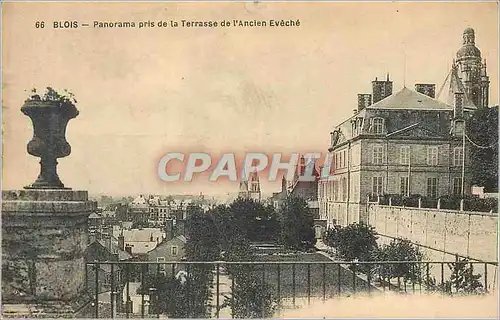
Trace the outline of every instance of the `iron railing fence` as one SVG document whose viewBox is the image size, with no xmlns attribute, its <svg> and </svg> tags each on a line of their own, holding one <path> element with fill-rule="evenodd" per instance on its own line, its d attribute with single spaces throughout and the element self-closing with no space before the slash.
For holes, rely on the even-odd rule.
<svg viewBox="0 0 500 320">
<path fill-rule="evenodd" d="M 218 318 L 222 305 L 222 300 L 229 299 L 232 307 L 234 296 L 228 293 L 233 292 L 238 273 L 253 274 L 271 289 L 273 298 L 277 303 L 278 312 L 288 304 L 295 307 L 298 300 L 310 302 L 314 299 L 326 300 L 343 294 L 396 292 L 410 294 L 430 292 L 448 294 L 460 293 L 467 294 L 483 294 L 495 290 L 497 273 L 497 262 L 471 261 L 377 261 L 355 262 L 333 261 L 265 261 L 237 262 L 217 261 L 203 262 L 179 261 L 157 262 L 128 261 L 114 262 L 87 262 L 85 271 L 87 291 L 95 298 L 91 304 L 94 318 L 137 317 L 159 317 L 163 312 L 159 306 L 160 299 L 174 299 L 165 295 L 155 282 L 147 284 L 147 277 L 178 278 L 186 290 L 183 300 L 187 305 L 185 317 L 199 317 L 190 313 L 197 297 L 193 283 L 198 280 L 191 278 L 191 273 L 194 269 L 203 270 L 211 275 L 213 300 L 210 304 L 214 311 L 211 316 Z M 132 298 L 135 298 L 139 308 L 135 310 Z M 229 288 L 229 292 L 221 292 L 221 287 Z M 230 306 L 232 318 L 234 313 Z"/>
</svg>

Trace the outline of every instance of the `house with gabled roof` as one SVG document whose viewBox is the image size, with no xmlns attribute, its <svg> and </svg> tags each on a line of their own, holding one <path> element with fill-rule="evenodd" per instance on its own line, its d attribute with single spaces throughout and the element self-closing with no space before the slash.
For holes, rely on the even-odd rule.
<svg viewBox="0 0 500 320">
<path fill-rule="evenodd" d="M 169 263 L 170 262 L 180 261 L 185 259 L 185 247 L 187 240 L 184 235 L 175 235 L 170 238 L 166 238 L 157 246 L 153 249 L 147 253 L 147 257 L 148 261 L 153 262 L 158 262 L 163 264 L 157 264 L 156 268 L 149 268 L 149 273 L 156 273 L 160 272 L 172 275 L 172 270 L 174 276 L 180 271 L 184 270 L 186 266 L 182 265 Z"/>
</svg>

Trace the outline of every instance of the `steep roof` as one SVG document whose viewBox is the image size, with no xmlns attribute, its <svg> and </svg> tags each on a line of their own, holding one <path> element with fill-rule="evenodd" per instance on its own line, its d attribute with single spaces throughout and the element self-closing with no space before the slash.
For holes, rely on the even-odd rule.
<svg viewBox="0 0 500 320">
<path fill-rule="evenodd" d="M 92 212 L 89 216 L 88 218 L 91 219 L 99 219 L 103 217 L 101 215 L 94 212 Z"/>
<path fill-rule="evenodd" d="M 439 101 L 421 93 L 414 91 L 404 87 L 400 91 L 385 98 L 372 105 L 368 106 L 367 109 L 402 109 L 425 110 L 451 110 L 454 108 L 452 106 L 446 103 Z"/>
<path fill-rule="evenodd" d="M 157 238 L 163 239 L 164 237 L 164 232 L 162 229 L 158 228 L 142 228 L 144 229 L 139 229 L 123 230 L 124 241 L 127 242 L 150 242 L 151 236 L 155 242 Z"/>
<path fill-rule="evenodd" d="M 455 100 L 454 93 L 459 92 L 464 93 L 464 107 L 472 109 L 476 109 L 470 97 L 466 94 L 466 90 L 458 74 L 457 66 L 454 63 L 438 93 L 437 98 L 439 100 L 450 105 L 454 105 L 454 98 Z"/>
</svg>

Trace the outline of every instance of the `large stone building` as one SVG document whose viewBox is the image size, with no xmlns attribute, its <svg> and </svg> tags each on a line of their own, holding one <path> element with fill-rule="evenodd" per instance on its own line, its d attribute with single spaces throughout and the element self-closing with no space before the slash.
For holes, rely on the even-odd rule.
<svg viewBox="0 0 500 320">
<path fill-rule="evenodd" d="M 393 86 L 389 76 L 383 81 L 376 79 L 372 83 L 372 94 L 358 94 L 358 107 L 352 116 L 335 127 L 331 135 L 331 144 L 329 150 L 333 160 L 332 176 L 320 180 L 318 191 L 319 197 L 320 217 L 327 220 L 328 224 L 338 224 L 345 225 L 357 221 L 366 221 L 366 204 L 370 198 L 386 194 L 418 195 L 436 198 L 445 195 L 470 193 L 471 177 L 468 167 L 470 146 L 466 143 L 463 130 L 468 114 L 477 108 L 487 107 L 489 82 L 486 74 L 485 63 L 481 62 L 480 50 L 474 46 L 474 30 L 466 29 L 464 33 L 464 44 L 457 54 L 457 59 L 438 94 L 440 99 L 435 98 L 435 84 L 415 84 L 415 91 L 405 87 L 393 94 Z"/>
</svg>

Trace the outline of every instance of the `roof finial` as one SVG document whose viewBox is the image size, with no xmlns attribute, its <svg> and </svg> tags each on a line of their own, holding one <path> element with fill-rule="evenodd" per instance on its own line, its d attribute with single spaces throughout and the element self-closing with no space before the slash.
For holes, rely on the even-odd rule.
<svg viewBox="0 0 500 320">
<path fill-rule="evenodd" d="M 389 72 L 387 72 L 387 81 L 389 81 Z"/>
</svg>

